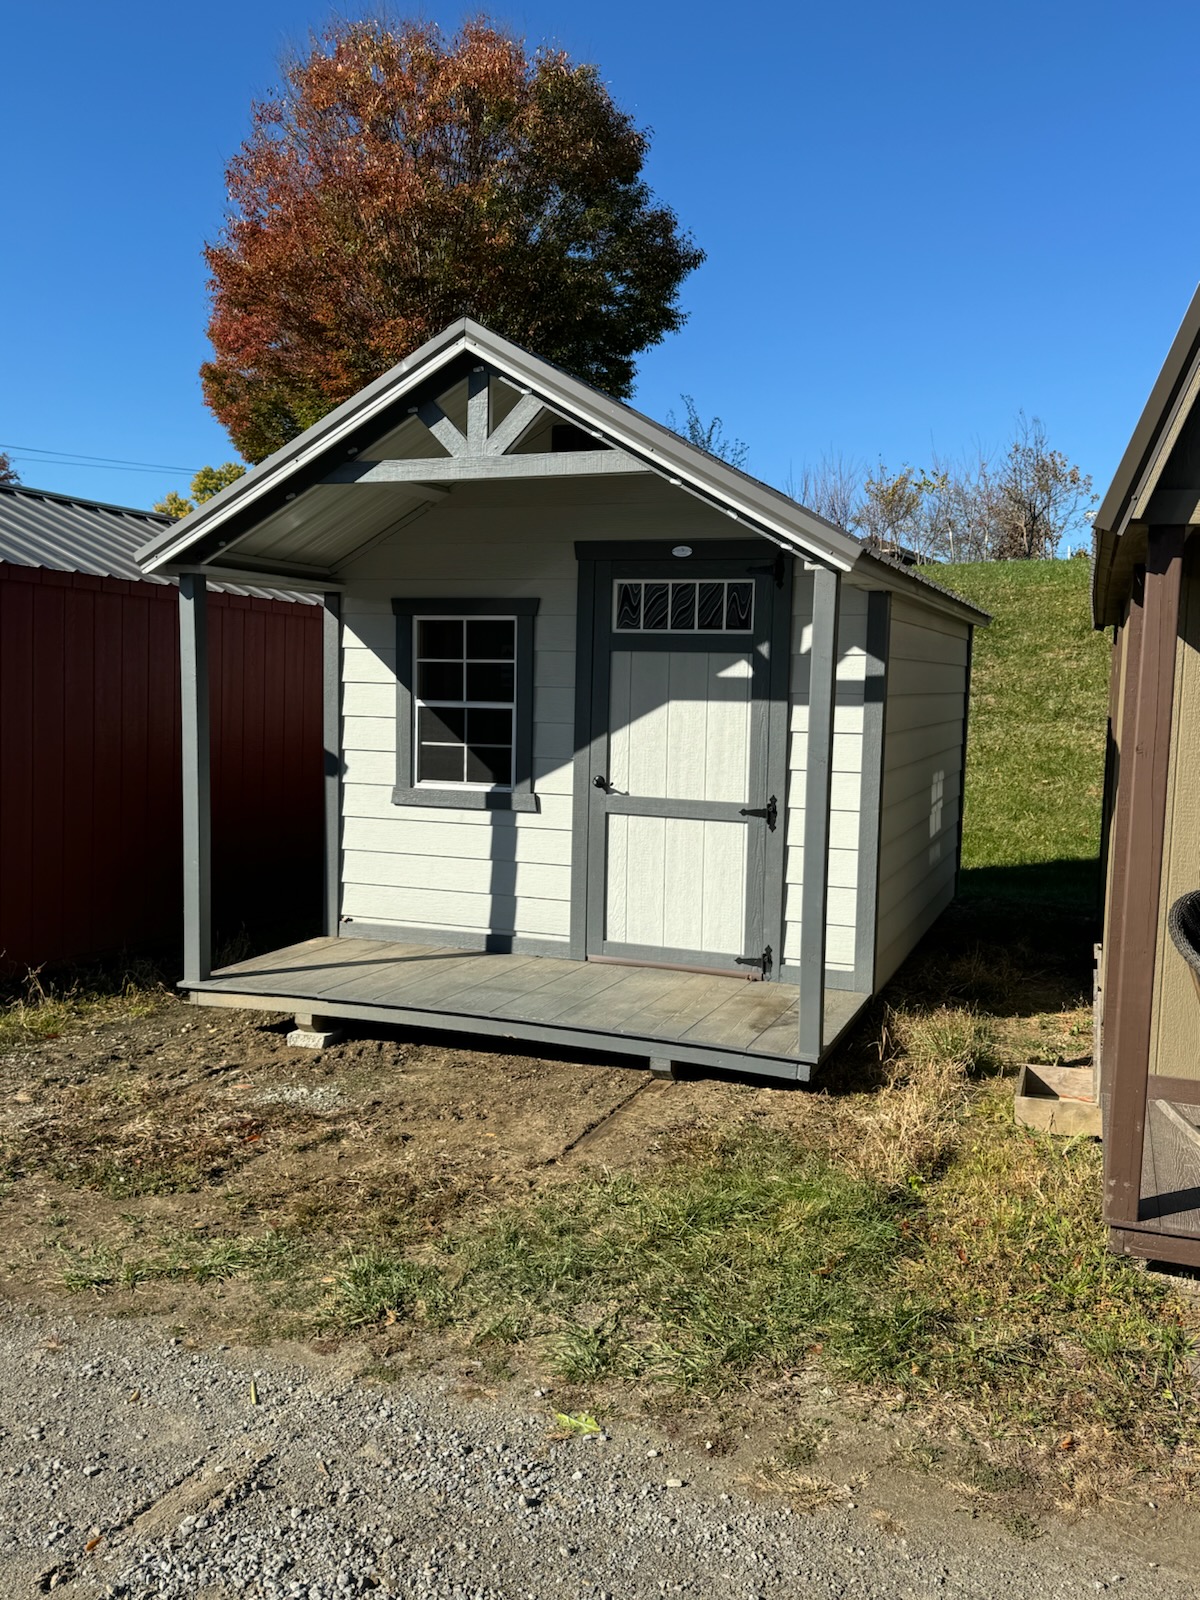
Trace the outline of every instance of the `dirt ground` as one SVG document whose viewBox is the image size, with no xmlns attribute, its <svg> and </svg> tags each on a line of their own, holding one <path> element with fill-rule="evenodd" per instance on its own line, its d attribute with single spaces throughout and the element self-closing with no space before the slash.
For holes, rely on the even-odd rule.
<svg viewBox="0 0 1200 1600">
<path fill-rule="evenodd" d="M 288 1019 L 196 1007 L 166 997 L 152 1014 L 33 1044 L 0 1058 L 0 1139 L 8 1152 L 7 1238 L 0 1267 L 3 1292 L 45 1305 L 63 1295 L 66 1262 L 185 1236 L 195 1240 L 297 1226 L 360 1236 L 421 1221 L 428 1228 L 490 1202 L 551 1184 L 586 1165 L 639 1166 L 666 1158 L 683 1134 L 748 1118 L 786 1120 L 803 1105 L 798 1091 L 709 1079 L 661 1084 L 636 1066 L 484 1052 L 433 1039 L 420 1043 L 375 1029 L 317 1053 L 287 1046 Z M 270 1335 L 266 1311 L 231 1284 L 212 1284 L 198 1297 L 193 1283 L 140 1283 L 132 1289 L 105 1284 L 110 1310 L 167 1312 L 180 1305 L 222 1339 Z"/>
<path fill-rule="evenodd" d="M 441 1037 L 416 1038 L 373 1028 L 319 1053 L 287 1046 L 288 1018 L 193 1007 L 165 994 L 148 1013 L 46 1038 L 0 1056 L 0 1296 L 43 1315 L 166 1318 L 193 1349 L 287 1344 L 379 1383 L 437 1369 L 465 1396 L 487 1400 L 517 1383 L 543 1382 L 525 1357 L 483 1353 L 464 1336 L 395 1324 L 332 1334 L 321 1322 L 321 1295 L 332 1293 L 338 1252 L 400 1237 L 411 1244 L 520 1194 L 550 1189 L 593 1168 L 643 1168 L 665 1162 L 692 1138 L 747 1124 L 812 1132 L 834 1098 L 777 1085 L 705 1077 L 663 1084 L 635 1065 L 484 1052 Z M 886 1404 L 835 1394 L 816 1371 L 714 1400 L 554 1388 L 555 1407 L 633 1417 L 708 1460 L 720 1459 L 748 1492 L 837 1505 L 863 1495 L 886 1518 L 917 1528 L 933 1499 L 967 1522 L 984 1518 L 1019 1541 L 1041 1536 L 1045 1525 L 1030 1513 L 1030 1478 L 969 1442 L 958 1449 L 948 1420 L 893 1414 Z M 1136 1495 L 1105 1509 L 1105 1544 L 1123 1543 L 1145 1560 L 1185 1559 L 1197 1542 L 1194 1515 Z M 219 1253 L 233 1240 L 298 1237 L 317 1243 L 293 1270 L 284 1247 L 259 1271 L 223 1271 Z M 143 1270 L 141 1263 L 171 1261 L 173 1251 L 187 1271 Z"/>
</svg>

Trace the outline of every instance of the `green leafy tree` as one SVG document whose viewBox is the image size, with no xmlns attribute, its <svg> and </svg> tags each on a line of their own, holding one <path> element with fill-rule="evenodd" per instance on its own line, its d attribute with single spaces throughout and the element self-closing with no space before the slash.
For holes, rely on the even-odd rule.
<svg viewBox="0 0 1200 1600">
<path fill-rule="evenodd" d="M 449 40 L 430 22 L 334 21 L 304 54 L 285 62 L 279 90 L 253 108 L 253 130 L 226 172 L 231 209 L 222 238 L 205 250 L 211 273 L 213 359 L 200 369 L 206 400 L 246 459 L 259 461 L 462 314 L 471 316 L 618 396 L 631 392 L 635 355 L 682 325 L 678 287 L 704 256 L 642 179 L 649 138 L 613 101 L 594 66 L 575 64 L 561 51 L 527 52 L 523 43 L 481 17 Z"/>
<path fill-rule="evenodd" d="M 154 504 L 154 511 L 176 518 L 182 518 L 216 495 L 225 487 L 243 476 L 247 470 L 244 464 L 230 461 L 218 467 L 208 465 L 200 469 L 191 480 L 191 499 L 187 498 L 172 490 L 160 501 Z"/>
</svg>

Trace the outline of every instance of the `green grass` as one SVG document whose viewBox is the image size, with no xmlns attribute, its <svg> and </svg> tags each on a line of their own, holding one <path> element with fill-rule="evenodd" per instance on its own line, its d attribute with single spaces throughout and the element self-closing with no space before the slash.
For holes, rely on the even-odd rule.
<svg viewBox="0 0 1200 1600">
<path fill-rule="evenodd" d="M 151 1282 L 188 1280 L 198 1284 L 247 1277 L 264 1282 L 295 1276 L 307 1256 L 306 1245 L 296 1236 L 275 1230 L 260 1235 L 231 1238 L 204 1239 L 183 1235 L 161 1240 L 155 1250 L 144 1252 L 99 1245 L 82 1251 L 59 1245 L 63 1261 L 61 1282 L 71 1292 L 119 1287 L 129 1289 Z"/>
<path fill-rule="evenodd" d="M 994 898 L 1048 904 L 1086 914 L 1095 911 L 1110 643 L 1090 626 L 1090 563 L 1079 558 L 1060 561 L 961 564 L 937 569 L 936 579 L 993 615 L 992 626 L 975 631 L 964 833 L 963 898 Z"/>
</svg>

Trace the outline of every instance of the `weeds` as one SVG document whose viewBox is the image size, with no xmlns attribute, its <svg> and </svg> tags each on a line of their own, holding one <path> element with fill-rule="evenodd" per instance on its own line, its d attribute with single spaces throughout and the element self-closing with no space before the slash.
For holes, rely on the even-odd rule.
<svg viewBox="0 0 1200 1600">
<path fill-rule="evenodd" d="M 43 968 L 33 969 L 8 997 L 0 999 L 0 1053 L 56 1036 L 74 1027 L 105 1022 L 117 1016 L 131 1018 L 149 1015 L 168 997 L 159 972 L 151 963 L 139 961 L 118 969 L 75 974 L 58 982 L 43 975 Z"/>
</svg>

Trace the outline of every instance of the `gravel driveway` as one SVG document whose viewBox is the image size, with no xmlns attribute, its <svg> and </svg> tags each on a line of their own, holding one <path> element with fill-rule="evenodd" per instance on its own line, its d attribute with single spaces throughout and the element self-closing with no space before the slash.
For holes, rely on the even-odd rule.
<svg viewBox="0 0 1200 1600">
<path fill-rule="evenodd" d="M 4 1599 L 57 1591 L 68 1600 L 107 1596 L 221 1600 L 236 1596 L 333 1600 L 362 1595 L 507 1600 L 571 1597 L 618 1600 L 683 1593 L 709 1600 L 860 1595 L 879 1600 L 950 1596 L 1048 1600 L 1111 1591 L 1133 1600 L 1195 1597 L 1195 1580 L 1130 1556 L 1122 1566 L 1062 1532 L 1026 1544 L 997 1526 L 963 1519 L 952 1548 L 930 1537 L 886 1532 L 849 1504 L 805 1515 L 779 1502 L 744 1499 L 715 1464 L 624 1424 L 610 1437 L 552 1438 L 551 1403 L 535 1394 L 470 1401 L 438 1378 L 413 1378 L 381 1388 L 335 1370 L 290 1364 L 264 1352 L 190 1351 L 155 1323 L 41 1317 L 8 1309 L 0 1333 L 0 1470 L 6 1489 L 0 1509 L 0 1570 Z"/>
</svg>

